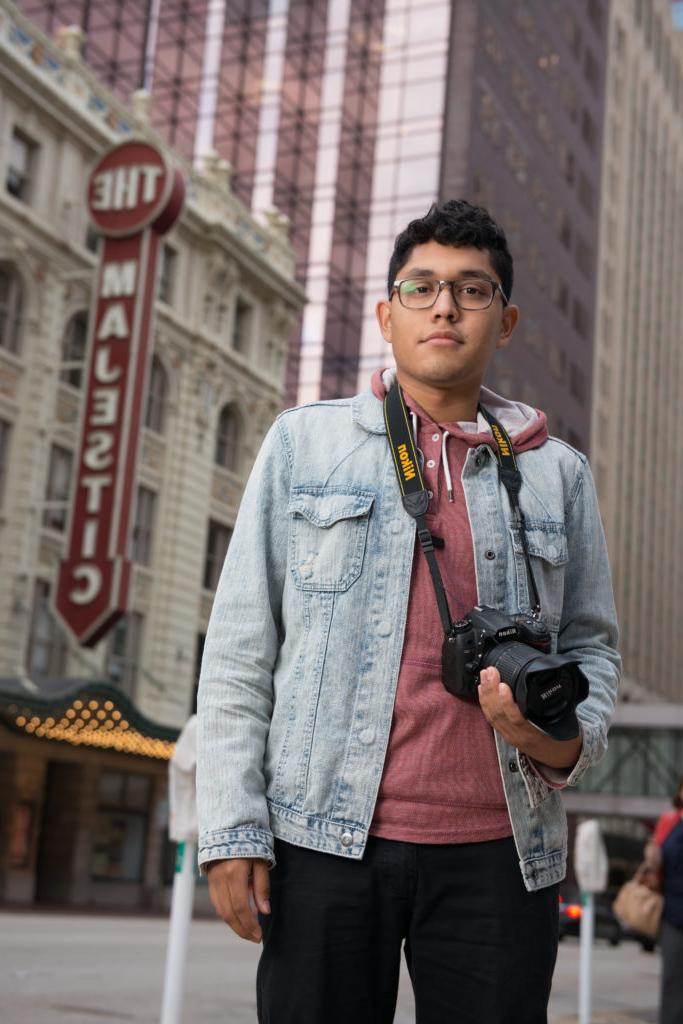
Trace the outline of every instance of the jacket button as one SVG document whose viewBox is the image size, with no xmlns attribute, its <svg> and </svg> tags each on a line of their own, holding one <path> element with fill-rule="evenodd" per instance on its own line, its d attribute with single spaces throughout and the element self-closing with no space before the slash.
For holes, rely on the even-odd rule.
<svg viewBox="0 0 683 1024">
<path fill-rule="evenodd" d="M 353 835 L 349 832 L 343 832 L 341 836 L 341 844 L 346 848 L 350 847 L 353 843 Z"/>
<path fill-rule="evenodd" d="M 515 773 L 519 770 L 517 762 L 514 760 L 510 760 L 508 766 L 510 772 Z"/>
<path fill-rule="evenodd" d="M 496 558 L 496 555 L 495 551 L 491 549 L 487 549 L 485 552 L 485 558 L 488 560 L 492 560 Z"/>
</svg>

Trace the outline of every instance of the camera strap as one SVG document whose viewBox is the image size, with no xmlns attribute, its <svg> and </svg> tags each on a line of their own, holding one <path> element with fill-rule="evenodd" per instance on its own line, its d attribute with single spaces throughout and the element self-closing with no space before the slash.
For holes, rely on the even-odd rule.
<svg viewBox="0 0 683 1024">
<path fill-rule="evenodd" d="M 517 465 L 511 440 L 504 427 L 479 403 L 478 409 L 489 424 L 495 442 L 494 451 L 498 464 L 499 478 L 506 490 L 515 518 L 515 525 L 519 532 L 525 561 L 526 569 L 534 602 L 533 615 L 537 618 L 541 612 L 540 599 L 532 568 L 528 545 L 524 515 L 520 507 L 518 498 L 522 483 L 522 477 Z"/>
<path fill-rule="evenodd" d="M 433 538 L 425 520 L 430 498 L 424 482 L 402 391 L 398 383 L 394 383 L 384 398 L 384 415 L 387 435 L 402 496 L 403 507 L 416 521 L 418 537 L 429 566 L 442 625 L 447 635 L 451 630 L 452 622 L 442 579 L 434 551 Z M 479 410 L 490 425 L 495 443 L 494 448 L 498 464 L 499 477 L 506 489 L 520 534 L 527 572 L 534 600 L 533 615 L 538 616 L 541 610 L 540 600 L 531 565 L 523 515 L 518 499 L 522 478 L 517 466 L 511 441 L 505 429 L 483 406 L 479 405 Z"/>
<path fill-rule="evenodd" d="M 425 486 L 401 388 L 396 382 L 390 389 L 384 400 L 384 415 L 388 439 L 402 496 L 403 507 L 415 519 L 419 541 L 427 560 L 435 591 L 439 612 L 445 635 L 450 632 L 452 623 L 446 595 L 434 550 L 433 539 L 425 518 L 429 503 L 429 495 Z"/>
</svg>

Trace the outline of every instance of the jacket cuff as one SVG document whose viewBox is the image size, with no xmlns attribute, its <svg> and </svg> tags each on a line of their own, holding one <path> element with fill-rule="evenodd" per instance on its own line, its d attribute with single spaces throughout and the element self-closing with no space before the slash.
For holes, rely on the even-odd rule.
<svg viewBox="0 0 683 1024">
<path fill-rule="evenodd" d="M 572 770 L 571 768 L 554 768 L 528 757 L 529 764 L 536 775 L 551 789 L 561 789 L 566 787 L 568 783 L 568 779 Z"/>
<path fill-rule="evenodd" d="M 257 858 L 266 860 L 271 868 L 275 866 L 274 845 L 272 831 L 259 829 L 239 827 L 209 832 L 200 835 L 198 845 L 198 861 L 200 872 L 206 875 L 206 864 L 216 860 L 242 858 Z"/>
<path fill-rule="evenodd" d="M 587 769 L 593 762 L 595 755 L 595 743 L 590 747 L 588 731 L 585 725 L 579 719 L 579 726 L 582 744 L 578 759 L 574 766 L 562 768 L 553 767 L 528 757 L 529 763 L 535 774 L 551 789 L 562 789 L 577 783 Z"/>
</svg>

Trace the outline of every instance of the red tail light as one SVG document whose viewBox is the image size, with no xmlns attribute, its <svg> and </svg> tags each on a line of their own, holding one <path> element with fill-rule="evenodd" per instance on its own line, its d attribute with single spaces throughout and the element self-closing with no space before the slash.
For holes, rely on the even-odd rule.
<svg viewBox="0 0 683 1024">
<path fill-rule="evenodd" d="M 575 904 L 568 904 L 566 907 L 566 915 L 571 919 L 575 920 L 581 918 L 582 914 L 582 906 Z"/>
</svg>

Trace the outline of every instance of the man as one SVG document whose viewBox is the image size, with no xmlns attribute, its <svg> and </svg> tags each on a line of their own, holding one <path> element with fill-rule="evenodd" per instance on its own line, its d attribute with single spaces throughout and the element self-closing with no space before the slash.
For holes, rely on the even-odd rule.
<svg viewBox="0 0 683 1024">
<path fill-rule="evenodd" d="M 413 984 L 418 1021 L 531 1024 L 544 1021 L 557 949 L 557 888 L 566 866 L 566 823 L 558 788 L 575 782 L 603 753 L 619 675 L 615 617 L 605 545 L 590 471 L 584 456 L 547 434 L 545 414 L 482 389 L 482 378 L 495 351 L 508 345 L 520 313 L 510 302 L 514 269 L 503 232 L 485 210 L 453 200 L 410 223 L 397 239 L 389 270 L 388 298 L 376 304 L 380 331 L 392 350 L 397 372 L 376 372 L 369 390 L 351 399 L 320 402 L 282 413 L 267 436 L 247 486 L 208 628 L 199 691 L 199 763 L 200 855 L 216 910 L 241 937 L 264 943 L 256 984 L 261 1024 L 359 1022 L 387 1024 L 393 1020 L 402 945 Z M 577 661 L 590 693 L 577 707 L 578 726 L 559 737 L 532 724 L 495 668 L 482 668 L 472 702 L 452 695 L 442 683 L 443 616 L 430 566 L 404 504 L 385 424 L 383 400 L 399 386 L 412 424 L 429 500 L 421 534 L 435 554 L 452 622 L 484 604 L 511 615 L 540 609 L 556 651 Z M 521 476 L 518 517 L 499 466 L 508 435 Z M 496 443 L 487 415 L 503 428 Z"/>
</svg>

